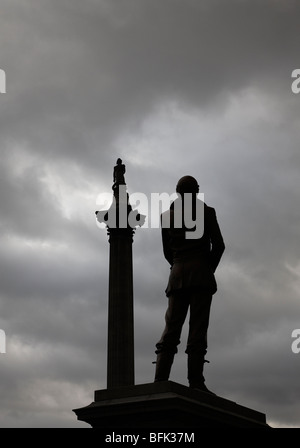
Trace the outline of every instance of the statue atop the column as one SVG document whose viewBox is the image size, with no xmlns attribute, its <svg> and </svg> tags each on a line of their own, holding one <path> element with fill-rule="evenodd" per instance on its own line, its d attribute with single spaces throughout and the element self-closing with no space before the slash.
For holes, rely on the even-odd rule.
<svg viewBox="0 0 300 448">
<path fill-rule="evenodd" d="M 125 179 L 124 175 L 126 170 L 125 166 L 120 158 L 119 159 L 118 157 L 116 166 L 114 167 L 113 174 L 113 185 L 112 189 L 114 190 L 120 185 L 126 185 Z"/>
<path fill-rule="evenodd" d="M 113 200 L 112 204 L 108 210 L 100 211 L 96 211 L 97 219 L 99 223 L 106 223 L 108 230 L 115 229 L 130 229 L 134 231 L 135 227 L 143 225 L 147 216 L 140 214 L 137 210 L 133 210 L 130 202 L 124 175 L 126 171 L 125 165 L 119 157 L 113 171 L 113 183 L 112 187 L 113 193 Z"/>
</svg>

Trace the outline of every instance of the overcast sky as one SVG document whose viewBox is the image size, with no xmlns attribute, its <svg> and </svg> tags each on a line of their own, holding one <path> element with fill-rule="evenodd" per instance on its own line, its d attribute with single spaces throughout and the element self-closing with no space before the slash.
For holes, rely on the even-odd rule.
<svg viewBox="0 0 300 448">
<path fill-rule="evenodd" d="M 113 167 L 120 156 L 126 165 L 126 180 L 129 193 L 174 192 L 177 180 L 185 174 L 196 176 L 207 204 L 215 208 L 226 246 L 226 250 L 217 273 L 218 291 L 213 298 L 205 373 L 207 386 L 219 395 L 266 414 L 268 423 L 275 427 L 300 426 L 299 354 L 293 353 L 291 332 L 300 327 L 299 297 L 300 285 L 300 214 L 299 137 L 300 96 L 291 91 L 291 72 L 299 67 L 300 3 L 294 0 L 0 0 L 0 68 L 6 72 L 6 93 L 0 94 L 0 211 L 1 246 L 0 257 L 0 328 L 6 332 L 6 353 L 0 354 L 0 427 L 88 427 L 85 423 L 78 422 L 72 410 L 92 403 L 94 390 L 106 388 L 106 361 L 109 245 L 106 231 L 97 227 L 94 213 L 98 194 L 111 191 Z M 136 384 L 153 382 L 155 346 L 162 332 L 167 301 L 164 293 L 170 268 L 163 258 L 160 229 L 141 228 L 136 231 L 134 243 L 135 361 Z M 186 325 L 170 379 L 186 385 Z"/>
</svg>

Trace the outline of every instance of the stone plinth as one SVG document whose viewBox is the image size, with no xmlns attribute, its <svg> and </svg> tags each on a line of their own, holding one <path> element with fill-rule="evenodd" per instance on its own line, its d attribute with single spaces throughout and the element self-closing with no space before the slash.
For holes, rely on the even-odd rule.
<svg viewBox="0 0 300 448">
<path fill-rule="evenodd" d="M 95 428 L 130 428 L 134 429 L 161 428 L 182 428 L 231 428 L 235 427 L 244 428 L 270 428 L 266 423 L 265 414 L 245 407 L 226 399 L 195 390 L 171 381 L 167 381 L 95 391 L 95 401 L 85 407 L 74 410 L 78 420 L 86 422 Z"/>
</svg>

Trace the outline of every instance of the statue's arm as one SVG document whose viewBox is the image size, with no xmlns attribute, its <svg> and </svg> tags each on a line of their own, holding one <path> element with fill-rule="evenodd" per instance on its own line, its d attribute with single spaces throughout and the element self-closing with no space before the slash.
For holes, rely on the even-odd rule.
<svg viewBox="0 0 300 448">
<path fill-rule="evenodd" d="M 210 262 L 211 267 L 214 273 L 215 272 L 225 249 L 225 246 L 223 238 L 217 219 L 215 210 L 212 207 L 211 211 L 210 222 L 210 239 L 211 243 Z"/>
<path fill-rule="evenodd" d="M 169 263 L 172 267 L 173 263 L 173 253 L 169 243 L 169 234 L 168 229 L 164 228 L 162 228 L 162 239 L 163 251 L 165 258 Z"/>
</svg>

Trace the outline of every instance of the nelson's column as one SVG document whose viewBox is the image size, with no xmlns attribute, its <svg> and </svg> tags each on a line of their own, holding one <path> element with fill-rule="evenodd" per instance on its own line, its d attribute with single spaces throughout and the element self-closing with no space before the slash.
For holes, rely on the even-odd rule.
<svg viewBox="0 0 300 448">
<path fill-rule="evenodd" d="M 109 237 L 110 248 L 109 263 L 109 289 L 107 367 L 107 389 L 124 386 L 134 385 L 134 347 L 133 290 L 132 246 L 135 227 L 143 224 L 145 217 L 132 209 L 127 191 L 125 179 L 125 166 L 119 158 L 113 172 L 113 202 L 109 210 L 96 213 L 98 221 L 106 224 Z"/>
</svg>

